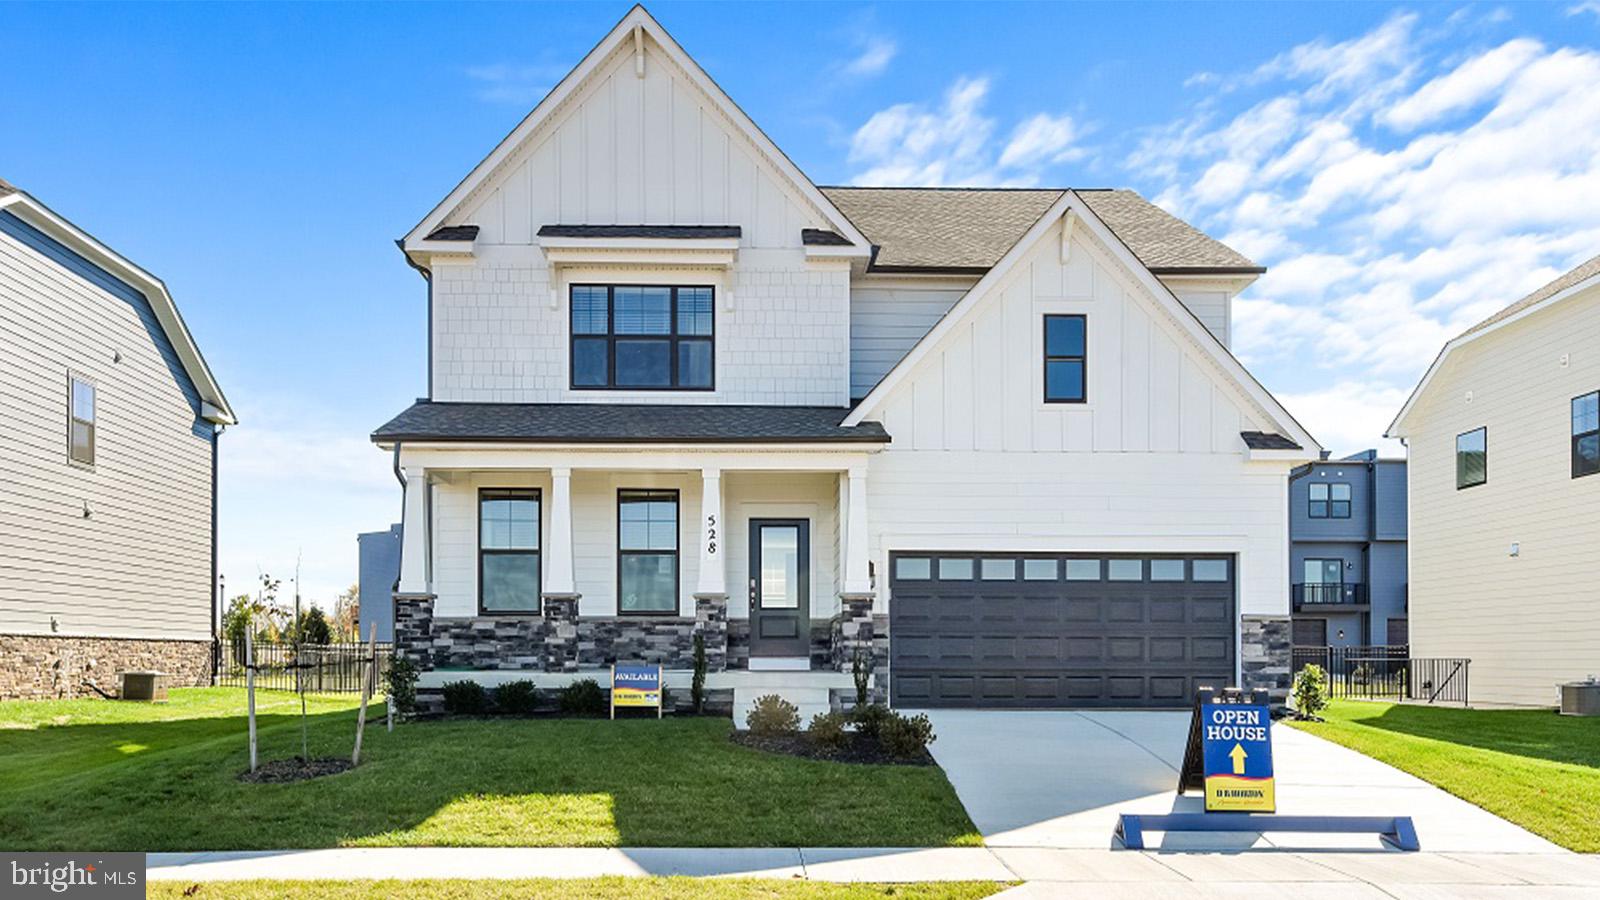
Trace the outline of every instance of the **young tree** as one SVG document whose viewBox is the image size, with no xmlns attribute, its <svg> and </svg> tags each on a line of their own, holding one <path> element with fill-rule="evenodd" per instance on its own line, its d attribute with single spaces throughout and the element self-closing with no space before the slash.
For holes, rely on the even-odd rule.
<svg viewBox="0 0 1600 900">
<path fill-rule="evenodd" d="M 360 605 L 359 584 L 353 584 L 338 596 L 335 603 L 332 626 L 336 640 L 344 641 L 349 640 L 359 640 Z"/>
</svg>

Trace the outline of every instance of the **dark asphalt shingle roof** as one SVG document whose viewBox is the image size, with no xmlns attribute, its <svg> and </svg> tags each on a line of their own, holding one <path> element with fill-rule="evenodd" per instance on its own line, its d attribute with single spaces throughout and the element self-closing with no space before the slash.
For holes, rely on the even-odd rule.
<svg viewBox="0 0 1600 900">
<path fill-rule="evenodd" d="M 550 224 L 541 227 L 538 232 L 539 237 L 612 238 L 655 238 L 678 239 L 738 238 L 742 235 L 741 227 L 736 225 L 577 225 Z"/>
<path fill-rule="evenodd" d="M 426 236 L 425 240 L 459 241 L 474 241 L 479 233 L 479 225 L 458 225 L 456 226 L 441 226 Z"/>
<path fill-rule="evenodd" d="M 1288 438 L 1278 434 L 1255 431 L 1244 431 L 1239 434 L 1250 449 L 1265 450 L 1298 450 L 1303 449 L 1301 445 Z"/>
<path fill-rule="evenodd" d="M 8 182 L 3 179 L 0 179 L 0 196 L 4 196 L 16 192 L 16 188 Z"/>
<path fill-rule="evenodd" d="M 932 269 L 984 271 L 992 267 L 1064 192 L 1060 189 L 826 187 L 820 190 L 879 248 L 871 267 L 877 271 Z M 1187 271 L 1235 271 L 1251 273 L 1262 271 L 1252 261 L 1146 200 L 1133 190 L 1080 190 L 1082 199 L 1147 267 L 1160 274 Z"/>
<path fill-rule="evenodd" d="M 847 407 L 566 403 L 476 403 L 419 401 L 372 433 L 373 441 L 399 440 L 552 443 L 629 443 L 886 442 L 890 439 L 880 424 L 868 422 L 850 428 L 839 425 L 849 412 Z"/>
<path fill-rule="evenodd" d="M 802 228 L 802 244 L 812 246 L 850 246 L 850 240 L 834 231 L 814 228 Z"/>
<path fill-rule="evenodd" d="M 1578 266 L 1468 329 L 1462 336 L 1473 334 L 1510 317 L 1590 278 L 1600 274 L 1600 255 L 1596 255 Z"/>
</svg>

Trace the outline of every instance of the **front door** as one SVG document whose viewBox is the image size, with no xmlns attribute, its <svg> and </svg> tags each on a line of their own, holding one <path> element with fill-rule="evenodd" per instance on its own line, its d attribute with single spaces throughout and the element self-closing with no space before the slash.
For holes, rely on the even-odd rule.
<svg viewBox="0 0 1600 900">
<path fill-rule="evenodd" d="M 809 592 L 810 585 L 809 522 L 803 519 L 751 519 L 750 526 L 749 599 L 751 622 L 751 655 L 755 657 L 809 657 Z"/>
</svg>

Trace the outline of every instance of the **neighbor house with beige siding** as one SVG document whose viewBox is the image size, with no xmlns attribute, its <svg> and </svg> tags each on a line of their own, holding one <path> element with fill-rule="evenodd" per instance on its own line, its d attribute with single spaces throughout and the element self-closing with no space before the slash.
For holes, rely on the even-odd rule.
<svg viewBox="0 0 1600 900">
<path fill-rule="evenodd" d="M 1446 345 L 1390 428 L 1388 436 L 1404 440 L 1409 456 L 1410 637 L 1413 656 L 1469 658 L 1471 698 L 1478 703 L 1555 706 L 1558 684 L 1600 675 L 1600 259 L 1599 255 L 1463 333 Z"/>
<path fill-rule="evenodd" d="M 400 242 L 408 262 L 428 280 L 429 394 L 373 433 L 404 482 L 404 520 L 395 625 L 396 650 L 418 662 L 424 698 L 451 681 L 566 683 L 626 662 L 662 663 L 676 696 L 687 699 L 696 638 L 707 651 L 707 688 L 725 709 L 776 691 L 810 713 L 854 697 L 853 666 L 869 666 L 870 691 L 902 707 L 1186 707 L 1200 684 L 1287 688 L 1290 642 L 1286 495 L 1288 471 L 1319 456 L 1319 445 L 1228 352 L 1230 300 L 1264 270 L 1131 191 L 819 187 L 803 174 L 643 8 L 636 8 Z"/>
<path fill-rule="evenodd" d="M 172 674 L 177 684 L 210 683 L 216 560 L 216 439 L 234 417 L 162 282 L 19 189 L 0 180 L 0 441 L 0 697 L 62 697 L 115 691 L 121 670 L 154 670 Z"/>
</svg>

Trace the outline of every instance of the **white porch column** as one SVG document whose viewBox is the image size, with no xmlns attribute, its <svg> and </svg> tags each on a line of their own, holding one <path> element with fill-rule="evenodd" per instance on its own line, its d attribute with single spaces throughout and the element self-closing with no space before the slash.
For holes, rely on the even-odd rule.
<svg viewBox="0 0 1600 900">
<path fill-rule="evenodd" d="M 571 491 L 571 469 L 563 467 L 551 469 L 552 487 L 550 501 L 549 529 L 545 581 L 543 596 L 547 598 L 572 598 L 577 596 L 575 585 L 572 534 Z"/>
<path fill-rule="evenodd" d="M 847 503 L 844 512 L 844 577 L 842 594 L 848 597 L 870 597 L 874 594 L 868 568 L 869 541 L 866 481 L 867 473 L 866 466 L 851 466 L 847 473 L 844 493 Z"/>
<path fill-rule="evenodd" d="M 695 593 L 696 597 L 726 597 L 725 548 L 725 532 L 723 520 L 721 475 L 720 469 L 707 467 L 702 470 L 703 485 L 700 530 L 700 548 L 698 578 Z"/>
<path fill-rule="evenodd" d="M 402 544 L 400 576 L 396 594 L 401 596 L 424 597 L 433 595 L 428 577 L 428 551 L 429 533 L 426 498 L 428 491 L 427 470 L 420 467 L 406 467 L 402 469 L 405 480 L 402 527 Z"/>
</svg>

